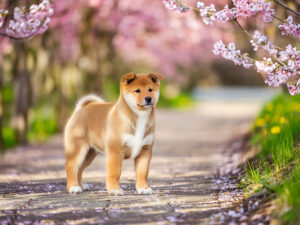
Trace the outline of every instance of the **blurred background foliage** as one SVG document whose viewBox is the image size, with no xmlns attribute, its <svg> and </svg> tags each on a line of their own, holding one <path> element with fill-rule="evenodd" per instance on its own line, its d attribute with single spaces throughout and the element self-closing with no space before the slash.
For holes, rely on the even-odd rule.
<svg viewBox="0 0 300 225">
<path fill-rule="evenodd" d="M 245 70 L 214 56 L 211 50 L 214 42 L 221 39 L 225 42 L 234 41 L 238 42 L 238 48 L 243 49 L 253 54 L 264 54 L 253 52 L 246 36 L 232 24 L 228 23 L 215 27 L 210 27 L 201 23 L 197 13 L 179 14 L 166 9 L 161 1 L 143 0 L 89 0 L 67 1 L 53 0 L 54 12 L 48 31 L 42 35 L 26 40 L 18 41 L 0 37 L 0 146 L 3 149 L 29 142 L 43 141 L 53 134 L 63 131 L 64 125 L 74 106 L 77 99 L 87 93 L 95 93 L 101 95 L 108 101 L 113 101 L 118 98 L 120 77 L 124 74 L 133 71 L 137 73 L 147 73 L 154 70 L 164 75 L 165 79 L 162 85 L 159 107 L 190 107 L 193 103 L 190 93 L 195 88 L 215 86 L 258 86 L 263 85 L 263 79 L 253 70 Z M 269 35 L 271 41 L 279 45 L 290 43 L 297 45 L 293 39 L 286 38 L 286 40 L 277 39 L 280 31 L 270 24 L 260 23 L 260 16 L 249 21 L 240 21 L 249 30 L 259 29 Z M 1 1 L 0 7 L 10 9 L 17 5 L 24 4 L 24 1 Z M 232 1 L 223 0 L 219 1 L 210 1 L 221 8 Z M 284 19 L 287 15 L 285 10 L 277 8 L 277 16 Z M 297 8 L 296 3 L 291 0 L 285 2 L 292 8 Z M 39 2 L 34 0 L 27 0 L 26 5 Z M 194 5 L 196 1 L 187 1 L 190 5 Z M 274 25 L 278 25 L 279 21 L 273 21 Z"/>
</svg>

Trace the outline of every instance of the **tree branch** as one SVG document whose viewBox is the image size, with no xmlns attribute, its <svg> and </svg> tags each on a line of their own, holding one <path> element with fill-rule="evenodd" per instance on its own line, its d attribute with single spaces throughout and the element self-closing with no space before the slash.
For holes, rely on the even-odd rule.
<svg viewBox="0 0 300 225">
<path fill-rule="evenodd" d="M 20 40 L 29 38 L 33 36 L 34 34 L 29 35 L 24 37 L 17 37 L 9 35 L 5 33 L 0 32 L 0 36 L 2 36 L 10 38 L 16 40 Z"/>
<path fill-rule="evenodd" d="M 286 22 L 284 20 L 274 15 L 272 15 L 272 17 L 282 22 Z"/>
<path fill-rule="evenodd" d="M 272 55 L 267 51 L 258 43 L 257 42 L 249 33 L 246 29 L 241 26 L 241 24 L 236 20 L 238 19 L 233 19 L 240 29 L 245 33 L 246 33 L 249 39 L 254 41 L 258 46 L 260 46 L 261 49 L 269 55 L 276 61 L 280 63 L 282 65 L 286 67 L 287 67 L 286 64 L 276 57 L 277 56 Z"/>
<path fill-rule="evenodd" d="M 298 16 L 300 16 L 300 13 L 290 8 L 286 5 L 278 0 L 272 0 L 275 2 L 286 9 L 292 12 Z"/>
</svg>

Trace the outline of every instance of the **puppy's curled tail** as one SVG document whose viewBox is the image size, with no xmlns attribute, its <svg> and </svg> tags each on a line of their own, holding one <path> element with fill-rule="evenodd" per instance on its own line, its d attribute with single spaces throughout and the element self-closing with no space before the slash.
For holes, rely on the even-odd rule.
<svg viewBox="0 0 300 225">
<path fill-rule="evenodd" d="M 94 94 L 91 94 L 87 95 L 78 100 L 77 104 L 76 105 L 74 112 L 78 111 L 85 106 L 92 102 L 97 102 L 101 103 L 105 101 L 100 97 Z"/>
</svg>

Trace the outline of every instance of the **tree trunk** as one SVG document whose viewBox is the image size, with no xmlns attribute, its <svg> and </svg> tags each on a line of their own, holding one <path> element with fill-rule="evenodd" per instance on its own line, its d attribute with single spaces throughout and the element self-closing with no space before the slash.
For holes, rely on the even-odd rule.
<svg viewBox="0 0 300 225">
<path fill-rule="evenodd" d="M 58 117 L 58 128 L 60 132 L 63 132 L 64 130 L 65 125 L 69 116 L 68 113 L 68 102 L 66 98 L 61 89 L 63 88 L 61 87 L 59 87 L 59 99 L 58 106 L 59 104 Z"/>
<path fill-rule="evenodd" d="M 3 112 L 2 97 L 2 70 L 0 67 L 0 149 L 1 151 L 4 147 L 4 144 L 2 131 L 3 125 Z"/>
<path fill-rule="evenodd" d="M 15 65 L 14 82 L 14 113 L 13 124 L 16 132 L 17 138 L 18 143 L 23 144 L 27 144 L 27 140 L 28 118 L 28 112 L 31 105 L 31 97 L 32 97 L 30 77 L 29 73 L 27 69 L 26 50 L 26 45 L 22 42 L 15 42 L 16 61 Z"/>
</svg>

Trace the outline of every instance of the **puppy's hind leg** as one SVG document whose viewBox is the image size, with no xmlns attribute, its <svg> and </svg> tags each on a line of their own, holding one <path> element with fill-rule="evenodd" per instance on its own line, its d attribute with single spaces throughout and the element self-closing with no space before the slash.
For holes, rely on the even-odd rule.
<svg viewBox="0 0 300 225">
<path fill-rule="evenodd" d="M 82 166 L 85 160 L 89 150 L 89 146 L 82 145 L 82 146 L 76 149 L 66 149 L 66 165 L 65 163 L 67 178 L 67 190 L 71 193 L 78 193 L 82 192 L 81 180 L 79 180 L 79 175 L 80 169 Z"/>
<path fill-rule="evenodd" d="M 97 154 L 95 150 L 91 148 L 90 148 L 82 165 L 80 168 L 78 175 L 79 183 L 84 191 L 89 190 L 89 185 L 84 183 L 82 183 L 82 176 L 83 170 L 89 166 L 94 159 Z"/>
</svg>

